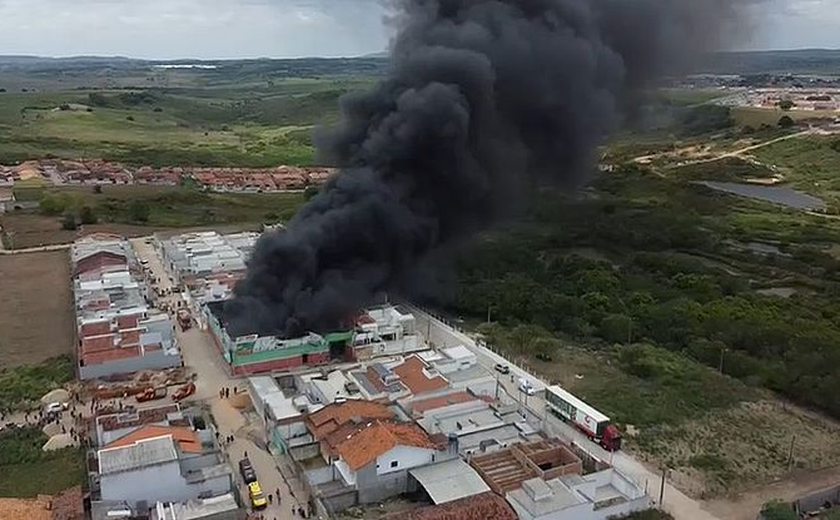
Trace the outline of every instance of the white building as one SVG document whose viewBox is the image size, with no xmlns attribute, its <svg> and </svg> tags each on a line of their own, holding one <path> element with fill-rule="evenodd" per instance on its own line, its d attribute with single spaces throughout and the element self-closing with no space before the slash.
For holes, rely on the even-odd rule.
<svg viewBox="0 0 840 520">
<path fill-rule="evenodd" d="M 385 306 L 368 310 L 357 319 L 357 327 L 353 347 L 356 360 L 365 360 L 382 356 L 402 355 L 429 349 L 425 339 L 416 329 L 416 321 L 414 316 L 402 307 Z"/>
<path fill-rule="evenodd" d="M 650 508 L 650 499 L 639 486 L 616 470 L 612 468 L 584 476 L 573 474 L 546 481 L 536 478 L 525 481 L 520 488 L 507 492 L 506 498 L 521 520 L 604 520 L 608 518 L 620 516 Z"/>
<path fill-rule="evenodd" d="M 216 497 L 188 501 L 181 503 L 170 503 L 158 502 L 151 510 L 150 520 L 237 520 L 241 518 L 240 509 L 232 492 Z"/>
<path fill-rule="evenodd" d="M 100 494 L 103 501 L 121 501 L 131 504 L 146 502 L 180 502 L 203 497 L 223 495 L 231 491 L 232 478 L 230 469 L 218 459 L 218 453 L 187 452 L 179 446 L 172 434 L 139 439 L 112 447 L 107 447 L 98 451 L 99 479 Z"/>
</svg>

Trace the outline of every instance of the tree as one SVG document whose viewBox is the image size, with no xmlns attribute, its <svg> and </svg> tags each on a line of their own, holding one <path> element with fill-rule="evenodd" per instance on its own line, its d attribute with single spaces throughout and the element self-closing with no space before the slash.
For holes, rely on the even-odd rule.
<svg viewBox="0 0 840 520">
<path fill-rule="evenodd" d="M 630 343 L 632 340 L 632 335 L 633 319 L 624 314 L 609 314 L 601 322 L 599 332 L 604 339 L 612 343 Z"/>
<path fill-rule="evenodd" d="M 789 116 L 785 115 L 780 118 L 778 122 L 778 126 L 786 129 L 795 126 L 795 123 L 793 119 Z"/>
<path fill-rule="evenodd" d="M 129 219 L 134 222 L 144 223 L 149 221 L 150 211 L 149 205 L 144 201 L 136 200 L 129 203 L 128 208 L 128 213 Z"/>
<path fill-rule="evenodd" d="M 77 224 L 75 215 L 71 212 L 67 212 L 64 216 L 62 220 L 62 229 L 67 230 L 77 230 Z"/>
<path fill-rule="evenodd" d="M 130 115 L 126 117 L 127 122 L 128 121 L 132 121 L 131 122 L 135 121 L 135 118 L 132 116 Z"/>
<path fill-rule="evenodd" d="M 64 212 L 68 204 L 67 199 L 59 194 L 47 194 L 39 202 L 39 208 L 41 212 L 47 215 L 58 215 Z"/>
<path fill-rule="evenodd" d="M 792 109 L 795 105 L 793 101 L 785 99 L 786 100 L 781 100 L 778 105 L 784 111 L 788 111 Z"/>
<path fill-rule="evenodd" d="M 93 209 L 89 206 L 83 206 L 80 211 L 80 220 L 81 224 L 86 225 L 94 224 L 97 222 L 97 218 Z"/>
<path fill-rule="evenodd" d="M 89 102 L 93 105 L 99 107 L 104 107 L 108 105 L 108 101 L 106 97 L 100 93 L 90 93 L 88 96 Z"/>
<path fill-rule="evenodd" d="M 103 190 L 101 185 L 98 184 L 93 187 L 93 192 L 96 194 L 101 194 Z"/>
<path fill-rule="evenodd" d="M 790 505 L 780 500 L 774 500 L 764 504 L 759 515 L 765 520 L 798 520 L 798 516 Z"/>
</svg>

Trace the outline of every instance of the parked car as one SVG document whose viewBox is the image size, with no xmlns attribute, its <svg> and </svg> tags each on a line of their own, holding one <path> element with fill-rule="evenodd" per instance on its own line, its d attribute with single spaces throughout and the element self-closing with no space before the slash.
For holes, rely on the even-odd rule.
<svg viewBox="0 0 840 520">
<path fill-rule="evenodd" d="M 496 364 L 495 366 L 495 370 L 500 373 L 503 374 L 509 374 L 510 372 L 510 368 L 508 365 L 500 364 Z"/>
<path fill-rule="evenodd" d="M 68 409 L 67 403 L 53 402 L 46 405 L 44 409 L 45 413 L 50 414 L 56 414 Z"/>
<path fill-rule="evenodd" d="M 255 481 L 248 484 L 250 502 L 253 509 L 256 510 L 265 509 L 267 506 L 267 501 L 262 491 L 260 484 L 256 481 Z"/>
<path fill-rule="evenodd" d="M 258 480 L 255 472 L 251 464 L 249 459 L 244 458 L 239 461 L 239 466 L 240 474 L 247 485 Z"/>
</svg>

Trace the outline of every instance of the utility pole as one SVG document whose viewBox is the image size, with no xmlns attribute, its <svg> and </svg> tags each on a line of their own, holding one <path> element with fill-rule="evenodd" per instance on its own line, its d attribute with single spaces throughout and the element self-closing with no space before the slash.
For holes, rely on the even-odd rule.
<svg viewBox="0 0 840 520">
<path fill-rule="evenodd" d="M 724 361 L 724 356 L 726 351 L 726 347 L 722 345 L 721 349 L 719 365 L 719 373 L 723 375 Z"/>
<path fill-rule="evenodd" d="M 487 324 L 490 324 L 491 322 L 491 312 L 492 304 L 488 303 L 487 316 Z"/>
<path fill-rule="evenodd" d="M 662 509 L 663 505 L 664 492 L 666 479 L 668 471 L 669 471 L 667 467 L 662 467 L 662 475 L 660 488 L 659 503 L 659 508 Z"/>
<path fill-rule="evenodd" d="M 787 465 L 788 467 L 788 471 L 790 471 L 793 463 L 794 452 L 796 436 L 797 435 L 793 434 L 791 440 L 791 444 L 790 442 L 788 461 Z"/>
</svg>

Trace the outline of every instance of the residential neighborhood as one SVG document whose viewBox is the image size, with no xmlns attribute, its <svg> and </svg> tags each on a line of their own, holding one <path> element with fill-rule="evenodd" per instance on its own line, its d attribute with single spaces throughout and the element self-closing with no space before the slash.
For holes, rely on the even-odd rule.
<svg viewBox="0 0 840 520">
<path fill-rule="evenodd" d="M 258 234 L 202 232 L 128 239 L 96 233 L 75 241 L 70 250 L 78 339 L 77 374 L 82 383 L 66 396 L 65 412 L 57 412 L 73 431 L 72 441 L 87 449 L 89 512 L 93 519 L 207 520 L 253 518 L 336 518 L 347 512 L 425 519 L 478 518 L 561 520 L 604 519 L 650 508 L 653 501 L 643 484 L 612 465 L 591 442 L 558 435 L 545 410 L 537 407 L 536 389 L 548 386 L 471 340 L 440 339 L 440 324 L 408 304 L 386 302 L 358 313 L 342 330 L 296 338 L 230 336 L 225 326 L 225 304 L 246 266 Z"/>
</svg>

